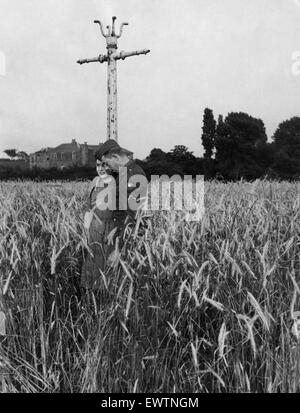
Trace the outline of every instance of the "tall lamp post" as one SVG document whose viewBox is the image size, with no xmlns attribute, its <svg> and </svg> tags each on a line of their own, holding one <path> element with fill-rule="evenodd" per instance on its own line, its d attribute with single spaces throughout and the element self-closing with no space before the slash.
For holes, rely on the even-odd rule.
<svg viewBox="0 0 300 413">
<path fill-rule="evenodd" d="M 121 23 L 119 34 L 117 36 L 115 29 L 115 22 L 116 18 L 115 15 L 112 19 L 112 26 L 107 26 L 107 32 L 105 35 L 102 24 L 99 20 L 95 20 L 94 23 L 99 24 L 102 36 L 106 39 L 107 49 L 107 54 L 92 58 L 78 60 L 77 63 L 81 64 L 95 62 L 99 62 L 101 63 L 108 62 L 107 70 L 108 68 L 107 77 L 107 139 L 114 139 L 118 141 L 117 109 L 117 60 L 124 59 L 128 57 L 142 54 L 146 54 L 150 52 L 149 48 L 137 51 L 127 52 L 122 51 L 117 54 L 118 39 L 122 36 L 123 27 L 129 23 Z"/>
</svg>

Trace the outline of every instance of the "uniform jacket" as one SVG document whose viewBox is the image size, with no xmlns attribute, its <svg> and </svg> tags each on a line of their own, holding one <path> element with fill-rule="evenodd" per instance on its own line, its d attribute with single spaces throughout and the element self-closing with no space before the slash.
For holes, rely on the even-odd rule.
<svg viewBox="0 0 300 413">
<path fill-rule="evenodd" d="M 130 199 L 133 200 L 135 199 L 137 194 L 135 191 L 139 189 L 140 195 L 137 199 L 138 202 L 140 198 L 146 198 L 147 194 L 147 182 L 145 173 L 141 167 L 137 165 L 133 160 L 130 160 L 124 167 L 120 169 L 120 173 L 116 177 L 116 209 L 112 213 L 112 218 L 115 226 L 119 227 L 123 227 L 126 221 L 134 221 L 136 217 L 137 210 L 131 208 L 131 204 Z M 142 176 L 146 179 L 144 181 L 140 186 L 140 184 L 136 184 L 135 179 L 137 179 L 137 175 Z"/>
</svg>

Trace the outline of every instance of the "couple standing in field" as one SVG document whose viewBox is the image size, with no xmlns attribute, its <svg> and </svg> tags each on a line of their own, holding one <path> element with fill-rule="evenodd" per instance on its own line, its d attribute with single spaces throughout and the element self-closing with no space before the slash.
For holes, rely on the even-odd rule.
<svg viewBox="0 0 300 413">
<path fill-rule="evenodd" d="M 84 226 L 87 232 L 89 250 L 85 252 L 84 260 L 81 273 L 81 286 L 87 289 L 96 290 L 100 288 L 102 277 L 101 272 L 114 262 L 114 255 L 122 244 L 123 234 L 127 224 L 134 224 L 137 210 L 147 195 L 147 180 L 144 171 L 132 159 L 132 152 L 120 147 L 115 140 L 110 139 L 101 145 L 95 153 L 97 175 L 90 186 L 84 207 Z M 137 189 L 136 183 L 140 183 Z"/>
</svg>

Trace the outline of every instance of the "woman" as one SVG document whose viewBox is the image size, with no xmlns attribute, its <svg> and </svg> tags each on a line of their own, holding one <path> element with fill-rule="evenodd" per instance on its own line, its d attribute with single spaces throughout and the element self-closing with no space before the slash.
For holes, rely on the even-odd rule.
<svg viewBox="0 0 300 413">
<path fill-rule="evenodd" d="M 103 284 L 102 272 L 104 271 L 107 257 L 111 248 L 108 244 L 107 236 L 112 231 L 112 213 L 107 202 L 108 197 L 104 197 L 101 191 L 105 190 L 106 195 L 110 182 L 114 179 L 107 167 L 103 165 L 100 159 L 97 159 L 97 151 L 96 153 L 96 168 L 98 176 L 95 177 L 89 189 L 84 208 L 86 212 L 84 218 L 84 226 L 87 232 L 88 245 L 89 249 L 85 254 L 81 275 L 81 286 L 88 289 L 99 290 Z"/>
</svg>

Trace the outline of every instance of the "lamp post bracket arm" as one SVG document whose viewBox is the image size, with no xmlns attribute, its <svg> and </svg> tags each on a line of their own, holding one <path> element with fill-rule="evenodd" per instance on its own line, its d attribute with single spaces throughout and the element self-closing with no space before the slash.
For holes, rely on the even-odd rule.
<svg viewBox="0 0 300 413">
<path fill-rule="evenodd" d="M 130 52 L 126 52 L 122 51 L 120 53 L 116 54 L 114 58 L 117 60 L 121 59 L 123 60 L 128 57 L 133 56 L 144 54 L 146 54 L 150 52 L 150 50 L 148 49 L 142 49 L 144 50 L 139 50 Z"/>
<path fill-rule="evenodd" d="M 108 37 L 108 34 L 105 34 L 103 28 L 101 21 L 97 20 L 94 20 L 94 23 L 99 24 L 101 33 L 103 37 L 106 37 L 104 38 Z"/>
<path fill-rule="evenodd" d="M 129 25 L 127 24 L 129 23 L 125 22 L 121 24 L 120 29 L 119 35 L 116 35 L 117 38 L 120 38 L 122 35 L 123 31 L 123 27 L 126 25 Z"/>
<path fill-rule="evenodd" d="M 85 59 L 78 60 L 77 63 L 81 65 L 82 64 L 94 62 L 98 62 L 102 63 L 107 61 L 107 55 L 98 55 L 100 56 L 96 57 Z"/>
</svg>

